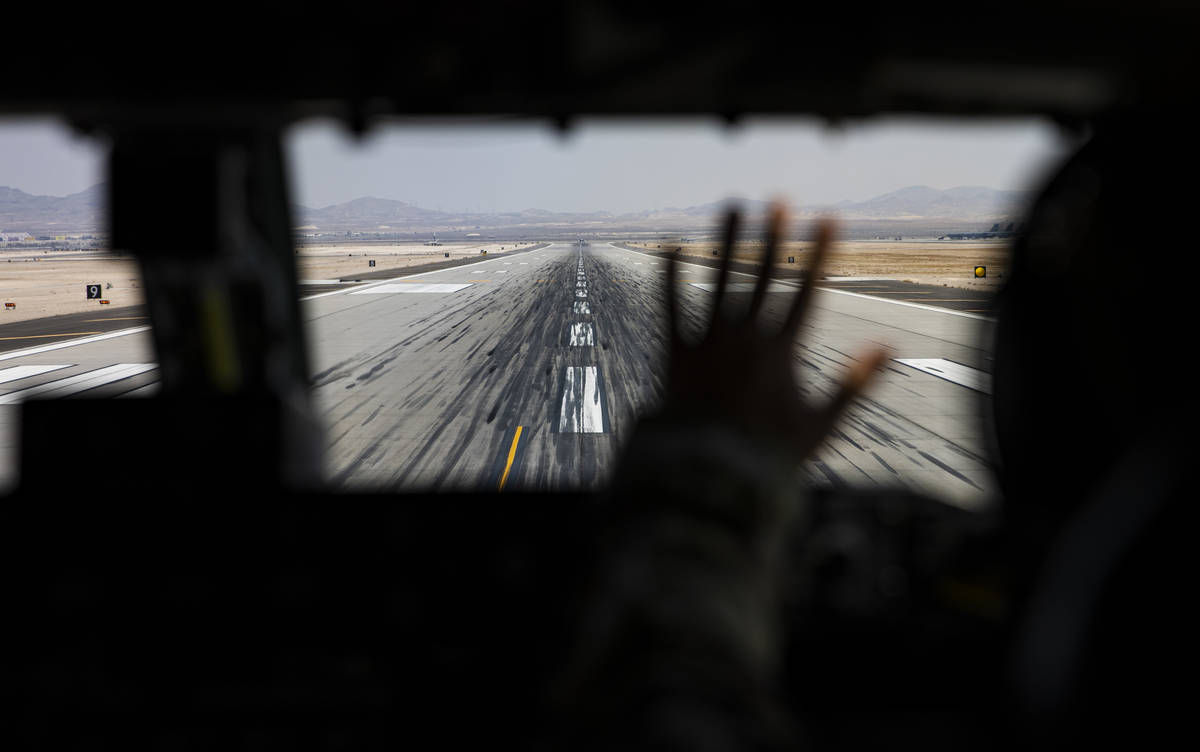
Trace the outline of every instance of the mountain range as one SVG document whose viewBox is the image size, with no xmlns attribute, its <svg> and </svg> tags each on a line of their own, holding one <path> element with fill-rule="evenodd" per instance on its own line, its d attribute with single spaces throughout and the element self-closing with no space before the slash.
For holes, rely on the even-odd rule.
<svg viewBox="0 0 1200 752">
<path fill-rule="evenodd" d="M 97 232 L 103 225 L 106 199 L 106 185 L 99 184 L 80 192 L 63 197 L 33 195 L 14 188 L 0 186 L 0 230 L 36 234 L 50 232 Z"/>
<path fill-rule="evenodd" d="M 733 202 L 751 217 L 764 213 L 767 202 L 741 199 L 684 207 L 671 207 L 619 214 L 604 211 L 566 212 L 532 208 L 519 211 L 474 213 L 433 210 L 400 201 L 371 197 L 365 197 L 321 208 L 293 205 L 293 214 L 298 230 L 305 233 L 354 232 L 390 233 L 481 230 L 522 230 L 536 233 L 537 229 L 620 230 L 694 230 L 708 228 Z M 925 186 L 910 186 L 858 202 L 846 201 L 819 207 L 792 207 L 793 216 L 802 220 L 831 212 L 844 221 L 881 222 L 939 221 L 959 227 L 966 223 L 990 223 L 1019 217 L 1030 197 L 1026 192 L 1000 190 L 979 186 L 964 186 L 941 190 Z M 0 230 L 38 233 L 95 232 L 102 227 L 107 186 L 100 184 L 66 197 L 36 196 L 14 188 L 0 187 Z"/>
</svg>

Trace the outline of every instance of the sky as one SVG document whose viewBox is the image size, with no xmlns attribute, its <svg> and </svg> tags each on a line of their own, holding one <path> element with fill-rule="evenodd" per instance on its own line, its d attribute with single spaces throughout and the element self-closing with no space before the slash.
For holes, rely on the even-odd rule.
<svg viewBox="0 0 1200 752">
<path fill-rule="evenodd" d="M 733 196 L 755 199 L 781 198 L 804 206 L 863 200 L 913 184 L 943 189 L 967 184 L 1019 190 L 1033 189 L 1071 148 L 1054 125 L 1038 119 L 978 120 L 891 118 L 852 123 L 835 130 L 813 119 L 752 119 L 732 128 L 713 120 L 584 121 L 564 133 L 542 123 L 501 121 L 393 123 L 376 128 L 358 140 L 334 122 L 308 121 L 293 127 L 285 137 L 294 202 L 317 208 L 366 196 L 399 200 L 425 207 L 450 211 L 511 211 L 534 208 L 556 211 L 609 211 L 615 213 L 703 204 Z M 53 120 L 0 121 L 0 184 L 41 195 L 68 195 L 102 181 L 104 145 L 75 135 Z"/>
</svg>

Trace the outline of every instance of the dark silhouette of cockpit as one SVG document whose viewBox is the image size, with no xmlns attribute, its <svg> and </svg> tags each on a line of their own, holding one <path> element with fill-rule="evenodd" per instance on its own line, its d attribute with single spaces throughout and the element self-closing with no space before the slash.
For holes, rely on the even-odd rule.
<svg viewBox="0 0 1200 752">
<path fill-rule="evenodd" d="M 1004 5 L 980 16 L 905 7 L 836 9 L 814 18 L 781 19 L 765 2 L 731 8 L 534 0 L 472 7 L 408 4 L 325 19 L 260 22 L 214 12 L 154 31 L 105 32 L 117 12 L 103 7 L 8 38 L 10 68 L 0 95 L 0 115 L 52 114 L 109 143 L 110 238 L 141 262 L 163 392 L 156 399 L 27 402 L 21 415 L 21 486 L 5 500 L 0 528 L 8 635 L 0 660 L 0 731 L 15 748 L 382 748 L 431 739 L 440 746 L 759 748 L 900 745 L 946 748 L 1164 741 L 1184 726 L 1194 636 L 1187 595 L 1187 469 L 1196 404 L 1187 376 L 1187 229 L 1191 195 L 1167 187 L 1196 173 L 1196 144 L 1189 131 L 1199 15 L 1146 3 L 1114 14 L 1065 3 Z M 472 494 L 327 494 L 314 471 L 319 450 L 297 294 L 282 131 L 305 117 L 334 117 L 358 133 L 412 116 L 550 120 L 566 130 L 582 116 L 695 116 L 804 115 L 837 122 L 895 114 L 959 117 L 1046 115 L 1087 143 L 1045 187 L 1014 247 L 1014 274 L 996 302 L 995 458 L 1006 501 L 998 515 L 971 515 L 904 491 L 810 491 L 805 524 L 775 530 L 771 584 L 787 597 L 754 601 L 777 617 L 767 674 L 740 671 L 737 656 L 646 670 L 689 639 L 688 623 L 621 622 L 613 569 L 657 561 L 651 533 L 662 519 L 702 520 L 744 545 L 770 517 L 682 504 L 633 461 L 607 492 Z M 1170 268 L 1146 269 L 1137 260 L 1140 244 L 1177 245 Z M 880 572 L 901 570 L 910 585 L 901 596 L 878 588 Z M 667 414 L 645 435 L 682 430 Z M 122 492 L 92 494 L 98 481 Z"/>
</svg>

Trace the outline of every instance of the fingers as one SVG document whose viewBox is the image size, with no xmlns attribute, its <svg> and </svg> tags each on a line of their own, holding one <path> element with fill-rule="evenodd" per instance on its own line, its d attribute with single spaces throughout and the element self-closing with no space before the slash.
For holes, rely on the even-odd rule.
<svg viewBox="0 0 1200 752">
<path fill-rule="evenodd" d="M 833 224 L 828 220 L 821 220 L 818 225 L 815 245 L 803 285 L 793 300 L 781 335 L 789 341 L 793 340 L 811 305 L 815 283 L 820 277 L 827 256 L 833 233 Z"/>
<path fill-rule="evenodd" d="M 768 219 L 764 251 L 761 258 L 761 267 L 747 315 L 747 320 L 752 321 L 756 318 L 762 306 L 772 275 L 773 262 L 785 219 L 785 211 L 781 203 L 775 202 L 771 207 Z"/>
<path fill-rule="evenodd" d="M 718 322 L 724 300 L 734 246 L 740 223 L 740 213 L 735 209 L 731 209 L 726 216 L 722 245 L 720 265 L 709 330 L 711 330 Z"/>
<path fill-rule="evenodd" d="M 861 393 L 875 376 L 879 368 L 890 358 L 890 350 L 880 345 L 860 355 L 850 368 L 840 385 L 837 393 L 827 406 L 823 408 L 819 422 L 822 435 L 828 433 L 849 404 Z"/>
</svg>

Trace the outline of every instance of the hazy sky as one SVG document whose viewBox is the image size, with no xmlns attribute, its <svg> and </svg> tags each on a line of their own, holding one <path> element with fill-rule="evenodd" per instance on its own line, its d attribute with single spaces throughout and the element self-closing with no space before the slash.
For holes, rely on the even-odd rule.
<svg viewBox="0 0 1200 752">
<path fill-rule="evenodd" d="M 869 121 L 833 130 L 813 120 L 753 120 L 731 129 L 709 120 L 583 122 L 564 135 L 542 124 L 526 123 L 392 125 L 378 128 L 359 142 L 335 124 L 315 120 L 295 127 L 288 137 L 294 201 L 316 208 L 364 196 L 398 199 L 429 208 L 496 211 L 527 209 L 628 211 L 705 203 L 733 195 L 759 199 L 781 197 L 807 205 L 866 199 L 907 185 L 922 184 L 942 189 L 966 184 L 1018 190 L 1032 187 L 1068 148 L 1055 127 L 1037 119 L 982 121 L 895 119 Z M 6 121 L 0 124 L 0 184 L 43 195 L 68 195 L 102 180 L 102 147 L 50 121 Z"/>
</svg>

